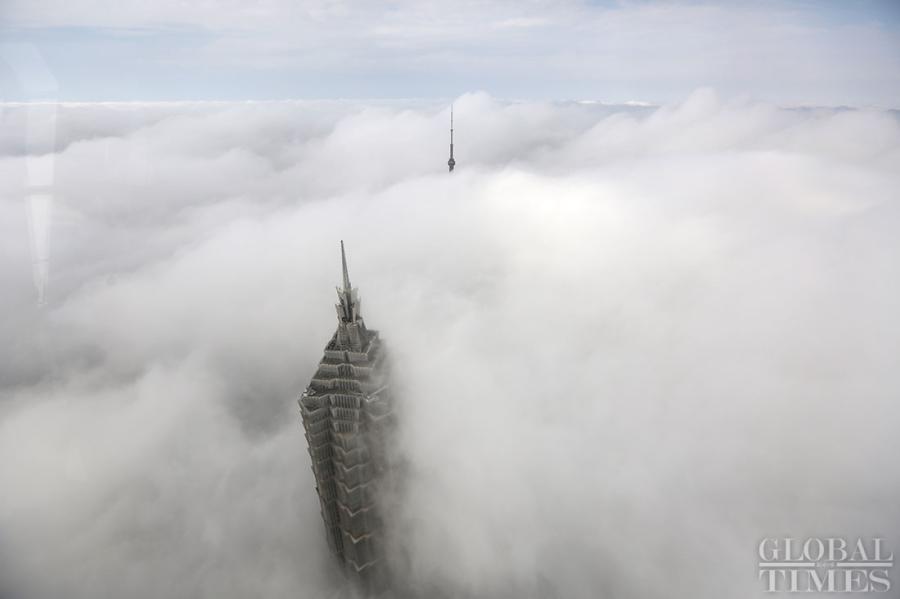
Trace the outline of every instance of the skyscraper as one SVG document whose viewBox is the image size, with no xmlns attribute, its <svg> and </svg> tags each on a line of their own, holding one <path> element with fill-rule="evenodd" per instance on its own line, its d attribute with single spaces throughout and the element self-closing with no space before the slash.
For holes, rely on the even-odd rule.
<svg viewBox="0 0 900 599">
<path fill-rule="evenodd" d="M 299 400 L 302 418 L 329 548 L 348 575 L 370 590 L 378 590 L 387 583 L 383 557 L 383 526 L 378 504 L 379 488 L 387 469 L 386 444 L 392 420 L 392 404 L 388 387 L 386 358 L 378 332 L 367 328 L 361 316 L 358 292 L 350 284 L 345 251 L 341 241 L 343 284 L 337 291 L 339 301 L 337 306 L 338 327 L 326 347 L 315 374 Z"/>
</svg>

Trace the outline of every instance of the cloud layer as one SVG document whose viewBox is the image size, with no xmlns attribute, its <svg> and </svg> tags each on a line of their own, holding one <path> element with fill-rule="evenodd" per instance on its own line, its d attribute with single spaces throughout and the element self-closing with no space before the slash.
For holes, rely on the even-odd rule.
<svg viewBox="0 0 900 599">
<path fill-rule="evenodd" d="M 507 103 L 476 93 L 456 100 L 458 171 L 445 174 L 447 109 L 426 104 L 329 102 L 4 106 L 0 169 L 2 329 L 5 344 L 0 370 L 0 579 L 22 596 L 321 597 L 342 590 L 329 565 L 295 402 L 333 328 L 332 287 L 338 279 L 337 240 L 345 239 L 368 325 L 381 330 L 393 353 L 403 426 L 398 439 L 409 458 L 410 480 L 392 513 L 394 566 L 415 594 L 512 597 L 745 597 L 763 593 L 755 574 L 755 546 L 763 536 L 829 534 L 890 536 L 900 529 L 900 479 L 896 470 L 900 276 L 897 261 L 900 125 L 895 114 L 875 111 L 783 110 L 769 105 L 726 101 L 703 89 L 677 105 L 655 108 L 569 103 Z M 38 309 L 32 271 L 47 259 L 46 306 Z M 44 220 L 36 217 L 35 196 L 52 194 Z M 54 175 L 49 191 L 34 182 L 50 166 Z M 53 135 L 34 127 L 56 117 Z"/>
</svg>

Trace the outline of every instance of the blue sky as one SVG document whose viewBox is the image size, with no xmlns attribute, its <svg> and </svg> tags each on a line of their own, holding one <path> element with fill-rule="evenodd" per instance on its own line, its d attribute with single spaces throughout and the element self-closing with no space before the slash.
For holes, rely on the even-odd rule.
<svg viewBox="0 0 900 599">
<path fill-rule="evenodd" d="M 587 2 L 575 0 L 461 1 L 401 0 L 379 3 L 356 0 L 199 0 L 120 1 L 8 0 L 0 11 L 0 92 L 3 100 L 63 99 L 76 101 L 325 98 L 447 98 L 478 89 L 505 98 L 667 102 L 679 100 L 698 87 L 712 87 L 727 96 L 743 96 L 787 104 L 900 106 L 900 2 L 888 1 L 638 2 Z"/>
</svg>

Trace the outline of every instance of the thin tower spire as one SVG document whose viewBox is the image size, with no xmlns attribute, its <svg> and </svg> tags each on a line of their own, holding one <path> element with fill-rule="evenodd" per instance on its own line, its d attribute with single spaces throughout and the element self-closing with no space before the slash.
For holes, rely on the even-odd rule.
<svg viewBox="0 0 900 599">
<path fill-rule="evenodd" d="M 348 292 L 351 290 L 351 286 L 349 278 L 348 269 L 343 240 L 342 239 L 340 243 L 341 247 L 342 266 L 343 278 L 343 291 Z"/>
<path fill-rule="evenodd" d="M 357 290 L 352 287 L 349 277 L 346 255 L 343 240 L 341 240 L 342 282 L 342 287 L 337 287 L 336 289 L 339 300 L 339 304 L 336 305 L 339 319 L 342 323 L 356 323 L 358 320 L 361 325 L 360 308 L 360 301 L 357 294 Z"/>
<path fill-rule="evenodd" d="M 449 172 L 453 172 L 456 163 L 454 158 L 453 127 L 453 107 L 451 103 L 450 112 L 450 156 L 448 162 Z"/>
</svg>

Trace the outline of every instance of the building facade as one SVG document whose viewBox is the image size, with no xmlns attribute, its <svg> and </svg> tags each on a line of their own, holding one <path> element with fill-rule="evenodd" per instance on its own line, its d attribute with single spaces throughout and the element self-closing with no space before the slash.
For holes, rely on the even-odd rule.
<svg viewBox="0 0 900 599">
<path fill-rule="evenodd" d="M 336 305 L 338 324 L 312 379 L 300 398 L 299 403 L 329 548 L 348 575 L 367 589 L 377 591 L 387 586 L 387 576 L 383 556 L 383 524 L 378 502 L 387 471 L 387 444 L 393 420 L 386 356 L 378 332 L 367 328 L 360 313 L 360 301 L 357 290 L 350 284 L 344 247 L 341 241 L 343 284 L 337 291 L 339 301 Z"/>
</svg>

